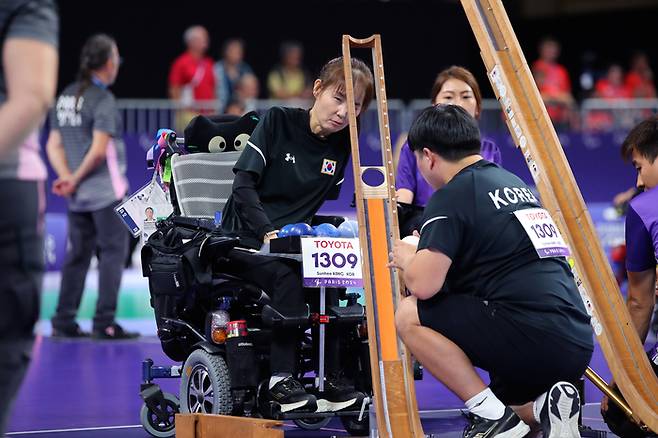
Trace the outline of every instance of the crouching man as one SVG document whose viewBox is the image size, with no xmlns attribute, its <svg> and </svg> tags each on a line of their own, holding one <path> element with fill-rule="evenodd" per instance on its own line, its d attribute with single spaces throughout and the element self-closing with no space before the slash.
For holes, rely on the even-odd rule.
<svg viewBox="0 0 658 438">
<path fill-rule="evenodd" d="M 579 437 L 578 422 L 580 403 L 577 389 L 571 384 L 583 375 L 593 353 L 593 341 L 590 321 L 565 256 L 568 250 L 560 241 L 558 230 L 529 188 L 521 179 L 481 157 L 479 132 L 476 121 L 461 107 L 450 105 L 438 105 L 424 110 L 414 122 L 409 132 L 409 142 L 423 176 L 436 190 L 425 208 L 418 247 L 399 240 L 394 246 L 390 266 L 398 268 L 411 295 L 402 301 L 396 313 L 396 323 L 399 335 L 417 359 L 439 380 L 465 402 L 470 422 L 463 437 L 522 437 L 540 425 L 545 437 Z M 475 367 L 485 370 L 491 375 L 488 387 L 477 373 Z"/>
</svg>

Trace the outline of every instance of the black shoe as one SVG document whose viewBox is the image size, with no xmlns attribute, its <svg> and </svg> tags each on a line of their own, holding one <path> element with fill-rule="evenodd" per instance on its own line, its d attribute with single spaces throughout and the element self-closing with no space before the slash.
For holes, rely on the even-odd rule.
<svg viewBox="0 0 658 438">
<path fill-rule="evenodd" d="M 90 337 L 90 333 L 82 330 L 76 322 L 74 325 L 63 328 L 57 328 L 53 327 L 51 336 L 54 338 L 67 339 L 73 339 L 86 338 Z"/>
<path fill-rule="evenodd" d="M 578 421 L 580 410 L 580 399 L 579 394 L 575 386 L 567 382 L 557 382 L 548 392 L 545 401 L 540 411 L 540 419 L 544 438 L 580 438 Z"/>
<path fill-rule="evenodd" d="M 111 340 L 117 340 L 134 339 L 140 337 L 139 333 L 135 332 L 125 331 L 121 326 L 116 323 L 112 323 L 101 330 L 95 329 L 92 334 L 92 339 Z"/>
<path fill-rule="evenodd" d="M 490 437 L 507 438 L 521 438 L 530 432 L 529 426 L 521 420 L 515 412 L 507 406 L 503 415 L 499 420 L 492 420 L 484 418 L 470 412 L 466 414 L 469 420 L 469 425 L 464 429 L 463 438 L 486 438 Z"/>
<path fill-rule="evenodd" d="M 317 393 L 318 412 L 333 412 L 349 408 L 360 409 L 366 394 L 356 390 L 353 386 L 338 379 L 326 379 L 324 387 L 324 391 Z"/>
<path fill-rule="evenodd" d="M 278 382 L 271 388 L 265 391 L 266 400 L 278 403 L 281 413 L 292 412 L 290 411 L 301 412 L 315 412 L 317 408 L 316 396 L 307 393 L 302 385 L 298 381 L 291 377 L 287 377 Z M 263 383 L 269 386 L 269 380 Z"/>
</svg>

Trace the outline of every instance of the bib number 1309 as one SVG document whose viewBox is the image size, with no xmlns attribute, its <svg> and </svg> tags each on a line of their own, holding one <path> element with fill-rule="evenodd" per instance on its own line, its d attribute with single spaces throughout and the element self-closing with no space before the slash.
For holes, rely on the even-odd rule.
<svg viewBox="0 0 658 438">
<path fill-rule="evenodd" d="M 308 287 L 362 287 L 362 268 L 360 258 L 360 249 L 358 239 L 319 237 L 301 238 L 302 255 L 303 279 L 304 285 Z"/>
<path fill-rule="evenodd" d="M 534 208 L 515 211 L 514 213 L 532 242 L 540 258 L 569 256 L 570 252 L 568 247 L 550 215 L 545 209 L 539 208 Z"/>
</svg>

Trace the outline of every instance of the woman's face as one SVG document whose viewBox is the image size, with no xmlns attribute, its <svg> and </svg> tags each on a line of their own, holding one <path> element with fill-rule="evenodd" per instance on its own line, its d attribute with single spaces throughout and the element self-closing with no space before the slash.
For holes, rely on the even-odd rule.
<svg viewBox="0 0 658 438">
<path fill-rule="evenodd" d="M 316 120 L 320 127 L 320 132 L 315 133 L 325 136 L 340 131 L 348 125 L 348 106 L 347 98 L 344 92 L 339 90 L 337 86 L 332 86 L 322 89 L 320 80 L 316 80 L 313 89 L 313 93 L 315 100 L 312 111 Z M 365 91 L 361 85 L 357 83 L 354 88 L 356 116 L 360 114 L 365 94 Z"/>
<path fill-rule="evenodd" d="M 114 83 L 118 75 L 119 68 L 121 63 L 121 57 L 120 59 L 118 48 L 113 44 L 112 51 L 110 58 L 111 61 L 110 66 L 110 84 Z"/>
<path fill-rule="evenodd" d="M 441 89 L 434 100 L 433 104 L 452 104 L 460 106 L 466 110 L 472 116 L 476 118 L 479 116 L 477 108 L 477 103 L 472 88 L 464 81 L 455 78 L 451 78 L 445 81 Z"/>
</svg>

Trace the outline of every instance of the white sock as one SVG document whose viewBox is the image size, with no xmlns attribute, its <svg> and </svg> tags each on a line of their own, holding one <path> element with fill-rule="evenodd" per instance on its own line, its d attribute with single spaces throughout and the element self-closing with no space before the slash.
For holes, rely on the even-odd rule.
<svg viewBox="0 0 658 438">
<path fill-rule="evenodd" d="M 269 382 L 269 389 L 270 389 L 280 381 L 292 376 L 292 374 L 288 373 L 278 373 L 271 376 Z"/>
<path fill-rule="evenodd" d="M 486 389 L 471 398 L 465 402 L 467 409 L 472 413 L 484 418 L 494 420 L 501 419 L 505 411 L 505 406 L 494 394 L 488 386 Z"/>
<path fill-rule="evenodd" d="M 537 423 L 541 423 L 540 414 L 544 404 L 546 402 L 547 394 L 549 393 L 544 393 L 538 397 L 533 404 L 533 415 Z"/>
</svg>

